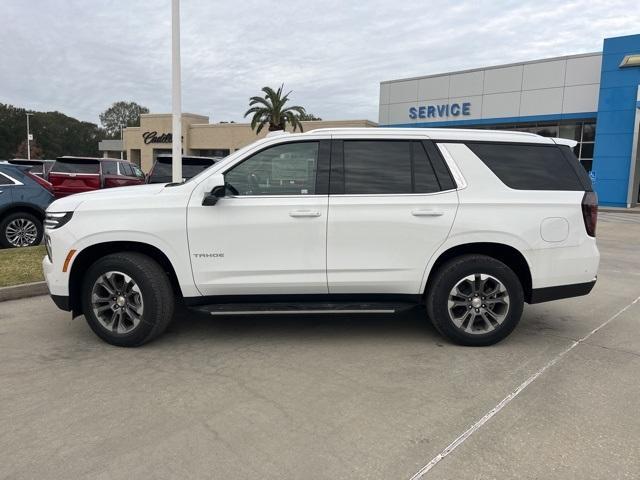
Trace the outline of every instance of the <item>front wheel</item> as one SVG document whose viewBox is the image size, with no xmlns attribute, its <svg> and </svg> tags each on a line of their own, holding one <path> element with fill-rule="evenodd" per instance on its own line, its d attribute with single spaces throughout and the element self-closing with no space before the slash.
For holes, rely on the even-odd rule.
<svg viewBox="0 0 640 480">
<path fill-rule="evenodd" d="M 522 315 L 524 302 L 523 288 L 517 276 L 508 266 L 496 259 L 483 255 L 463 255 L 444 264 L 435 274 L 427 295 L 427 312 L 435 328 L 445 337 L 458 344 L 472 346 L 486 346 L 494 344 L 508 336 L 517 325 Z"/>
<path fill-rule="evenodd" d="M 166 328 L 172 318 L 175 302 L 174 296 L 168 276 L 157 262 L 143 254 L 131 252 L 106 255 L 94 263 L 88 270 L 84 278 L 82 289 L 82 302 L 84 315 L 91 329 L 106 342 L 116 346 L 131 347 L 139 346 L 160 335 Z"/>
<path fill-rule="evenodd" d="M 32 214 L 24 212 L 18 212 L 9 215 L 0 222 L 0 246 L 7 248 L 26 247 L 37 245 L 42 241 L 43 233 L 43 226 L 42 221 Z"/>
</svg>

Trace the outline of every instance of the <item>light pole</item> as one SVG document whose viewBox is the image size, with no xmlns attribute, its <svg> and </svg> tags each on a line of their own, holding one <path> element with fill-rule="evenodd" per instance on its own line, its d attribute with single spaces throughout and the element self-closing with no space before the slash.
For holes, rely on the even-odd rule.
<svg viewBox="0 0 640 480">
<path fill-rule="evenodd" d="M 120 160 L 123 160 L 123 151 L 124 147 L 123 136 L 123 131 L 124 125 L 120 123 L 121 142 L 120 155 Z"/>
<path fill-rule="evenodd" d="M 183 182 L 182 173 L 182 146 L 181 123 L 181 83 L 180 60 L 180 5 L 179 0 L 172 0 L 172 181 L 179 183 Z"/>
<path fill-rule="evenodd" d="M 30 130 L 29 117 L 33 115 L 32 113 L 26 113 L 27 125 L 27 146 L 28 150 L 27 152 L 28 160 L 32 159 L 31 158 L 30 151 L 30 143 L 32 136 L 31 138 Z"/>
</svg>

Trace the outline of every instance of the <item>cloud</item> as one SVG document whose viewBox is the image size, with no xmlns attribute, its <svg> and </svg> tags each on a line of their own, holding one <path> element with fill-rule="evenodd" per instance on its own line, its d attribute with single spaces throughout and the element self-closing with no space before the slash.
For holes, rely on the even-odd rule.
<svg viewBox="0 0 640 480">
<path fill-rule="evenodd" d="M 280 2 L 182 0 L 182 53 L 183 111 L 209 115 L 212 121 L 229 120 L 242 121 L 249 96 L 257 94 L 262 86 L 284 84 L 293 91 L 293 102 L 326 119 L 378 118 L 379 81 L 541 58 L 601 50 L 603 37 L 639 33 L 640 3 L 634 0 L 556 2 L 551 0 L 442 2 L 371 0 L 364 2 L 325 1 L 307 2 L 285 0 Z M 157 112 L 170 112 L 170 60 L 171 30 L 169 1 L 116 0 L 109 2 L 25 0 L 4 0 L 3 9 L 4 24 L 0 32 L 0 66 L 0 101 L 39 110 L 58 110 L 81 119 L 96 122 L 99 113 L 116 100 L 134 100 Z"/>
</svg>

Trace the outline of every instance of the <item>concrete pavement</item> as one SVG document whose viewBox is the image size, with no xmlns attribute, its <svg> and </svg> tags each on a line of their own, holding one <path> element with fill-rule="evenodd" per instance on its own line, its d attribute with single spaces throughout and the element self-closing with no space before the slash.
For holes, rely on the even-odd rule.
<svg viewBox="0 0 640 480">
<path fill-rule="evenodd" d="M 0 478 L 186 478 L 371 479 L 410 478 L 512 391 L 573 344 L 633 302 L 640 294 L 640 223 L 623 223 L 602 213 L 598 234 L 603 260 L 598 283 L 590 296 L 526 307 L 523 321 L 510 338 L 491 348 L 461 348 L 443 341 L 417 311 L 395 316 L 311 317 L 208 317 L 189 315 L 179 319 L 162 338 L 140 349 L 119 349 L 100 342 L 81 319 L 72 321 L 46 297 L 0 303 Z M 423 477 L 436 479 L 543 478 L 636 478 L 640 468 L 640 418 L 636 413 L 640 404 L 640 301 L 567 353 Z"/>
</svg>

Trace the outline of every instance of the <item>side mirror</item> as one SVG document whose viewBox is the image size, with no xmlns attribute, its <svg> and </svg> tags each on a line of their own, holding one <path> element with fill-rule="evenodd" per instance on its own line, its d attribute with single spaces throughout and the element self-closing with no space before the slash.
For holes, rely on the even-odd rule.
<svg viewBox="0 0 640 480">
<path fill-rule="evenodd" d="M 206 180 L 205 188 L 207 192 L 204 197 L 202 203 L 203 206 L 212 206 L 217 204 L 218 200 L 226 195 L 226 191 L 224 179 L 224 174 L 213 174 L 210 178 Z"/>
</svg>

